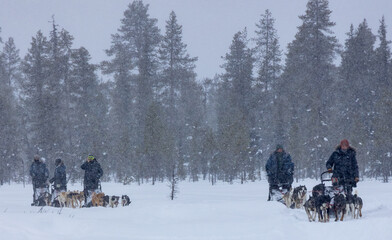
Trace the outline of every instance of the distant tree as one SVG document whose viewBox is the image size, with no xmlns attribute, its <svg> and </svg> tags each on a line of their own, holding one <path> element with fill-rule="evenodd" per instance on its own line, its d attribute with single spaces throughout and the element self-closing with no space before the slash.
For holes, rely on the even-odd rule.
<svg viewBox="0 0 392 240">
<path fill-rule="evenodd" d="M 70 179 L 74 180 L 81 177 L 79 168 L 80 162 L 82 162 L 88 154 L 92 154 L 98 159 L 102 159 L 107 153 L 107 122 L 108 102 L 101 89 L 96 72 L 97 66 L 90 63 L 91 57 L 88 51 L 83 47 L 73 50 L 70 57 L 71 65 L 69 71 L 68 84 L 68 90 L 73 97 L 69 99 L 70 109 L 68 118 L 72 123 L 71 139 L 73 148 L 69 167 Z M 106 165 L 105 161 L 99 161 L 102 165 Z"/>
<path fill-rule="evenodd" d="M 258 75 L 255 81 L 255 85 L 261 86 L 264 91 L 268 91 L 272 86 L 273 82 L 278 78 L 280 74 L 282 69 L 281 62 L 281 51 L 279 48 L 278 38 L 276 30 L 274 26 L 275 20 L 272 16 L 271 12 L 267 9 L 256 26 L 257 27 L 256 34 L 256 38 L 254 38 L 256 45 L 255 52 L 255 56 L 258 69 Z"/>
<path fill-rule="evenodd" d="M 391 51 L 389 46 L 391 41 L 387 40 L 387 30 L 384 17 L 382 17 L 380 24 L 379 31 L 378 29 L 379 46 L 375 51 L 375 73 L 377 81 L 375 84 L 376 90 L 376 97 L 374 124 L 374 151 L 375 159 L 381 164 L 376 167 L 380 170 L 384 182 L 388 182 L 392 172 L 391 155 L 391 151 L 389 151 L 388 142 L 389 142 L 388 137 L 392 133 L 388 123 L 388 120 L 392 114 L 392 96 L 391 98 L 392 84 Z M 374 161 L 374 159 L 369 164 L 370 164 Z M 374 165 L 369 166 L 373 167 Z"/>
<path fill-rule="evenodd" d="M 358 155 L 358 161 L 362 175 L 366 167 L 366 162 L 369 162 L 374 155 L 374 121 L 375 115 L 377 79 L 375 76 L 375 55 L 374 46 L 376 39 L 368 25 L 365 19 L 354 32 L 351 26 L 342 57 L 342 63 L 340 71 L 344 83 L 351 87 L 340 94 L 339 102 L 345 102 L 344 106 L 346 111 L 343 115 L 346 121 L 342 121 L 342 131 L 347 139 L 351 139 L 354 146 L 358 146 L 363 145 Z M 352 99 L 352 101 L 347 101 L 347 99 Z"/>
<path fill-rule="evenodd" d="M 15 98 L 13 94 L 13 90 L 11 84 L 11 78 L 9 68 L 8 56 L 3 50 L 0 54 L 0 127 L 0 175 L 0 185 L 2 185 L 6 182 L 10 182 L 15 179 L 13 175 L 17 170 L 17 165 L 21 166 L 17 160 L 16 162 L 17 154 L 17 149 L 16 145 L 17 143 L 15 134 L 16 132 L 15 130 L 17 126 L 16 121 L 17 119 L 15 113 L 16 113 Z M 0 45 L 2 42 L 1 37 L 0 39 Z"/>
<path fill-rule="evenodd" d="M 194 71 L 196 58 L 191 58 L 187 52 L 187 45 L 182 42 L 182 26 L 178 24 L 176 14 L 172 11 L 166 24 L 166 30 L 160 46 L 159 53 L 162 71 L 158 87 L 158 98 L 164 106 L 169 129 L 173 134 L 175 140 L 175 144 L 172 150 L 174 155 L 178 155 L 179 157 L 177 165 L 180 178 L 184 176 L 183 164 L 189 154 L 190 148 L 187 144 L 187 137 L 192 135 L 195 118 L 189 115 L 196 112 L 200 116 L 200 111 L 196 111 L 195 104 L 192 99 L 196 97 L 193 90 L 198 87 L 194 84 L 196 75 Z M 187 111 L 193 105 L 192 112 Z"/>
<path fill-rule="evenodd" d="M 289 44 L 284 73 L 281 94 L 283 103 L 290 108 L 281 113 L 287 115 L 285 119 L 288 136 L 286 140 L 288 148 L 293 150 L 292 154 L 294 158 L 298 158 L 302 160 L 308 171 L 306 175 L 309 177 L 317 177 L 319 174 L 329 153 L 325 151 L 328 147 L 327 139 L 329 132 L 329 123 L 327 111 L 327 107 L 331 99 L 326 90 L 332 85 L 334 79 L 332 74 L 335 68 L 333 64 L 333 60 L 336 55 L 338 48 L 337 39 L 333 35 L 331 28 L 336 24 L 330 20 L 331 11 L 329 9 L 327 0 L 310 0 L 307 4 L 307 8 L 305 14 L 300 16 L 302 23 L 298 28 L 294 41 Z"/>
<path fill-rule="evenodd" d="M 170 185 L 169 186 L 171 191 L 170 194 L 170 199 L 173 200 L 175 200 L 174 199 L 178 193 L 178 189 L 179 177 L 177 175 L 177 170 L 176 165 L 172 165 L 171 170 L 172 168 L 172 173 L 170 179 L 169 177 L 170 183 Z"/>
<path fill-rule="evenodd" d="M 41 153 L 46 147 L 51 146 L 53 142 L 49 143 L 48 140 L 47 135 L 49 135 L 49 125 L 47 125 L 47 115 L 50 114 L 47 105 L 48 94 L 46 89 L 47 87 L 47 81 L 49 74 L 49 65 L 48 67 L 49 56 L 48 41 L 41 31 L 38 31 L 35 37 L 32 38 L 31 46 L 22 63 L 22 68 L 24 76 L 22 84 L 22 90 L 23 96 L 22 103 L 27 113 L 27 118 L 26 122 L 29 142 L 33 143 L 28 150 L 30 156 L 37 153 Z"/>
<path fill-rule="evenodd" d="M 125 50 L 125 44 L 121 44 L 116 37 L 112 37 L 117 39 L 113 41 L 113 46 L 106 52 L 110 56 L 114 56 L 114 59 L 110 62 L 103 62 L 103 73 L 108 74 L 114 74 L 114 85 L 111 92 L 112 106 L 110 113 L 110 130 L 109 138 L 111 139 L 110 150 L 110 155 L 117 161 L 113 163 L 113 169 L 117 174 L 117 178 L 121 181 L 127 177 L 131 177 L 133 173 L 136 169 L 131 170 L 136 165 L 131 163 L 131 159 L 135 156 L 136 136 L 135 129 L 135 115 L 133 102 L 135 97 L 135 92 L 134 88 L 135 82 L 135 77 L 130 73 L 133 71 L 134 67 L 133 63 L 129 63 L 132 59 Z"/>
<path fill-rule="evenodd" d="M 8 121 L 8 124 L 2 124 L 4 131 L 2 135 L 6 141 L 1 145 L 5 148 L 2 152 L 6 162 L 6 166 L 2 166 L 4 171 L 8 168 L 9 175 L 7 181 L 13 180 L 20 181 L 23 174 L 23 168 L 24 164 L 22 156 L 23 152 L 25 149 L 23 144 L 21 144 L 20 137 L 23 133 L 20 127 L 22 124 L 17 110 L 19 106 L 16 91 L 21 78 L 20 67 L 21 59 L 20 61 L 19 51 L 16 47 L 13 38 L 9 38 L 4 45 L 0 62 L 1 68 L 2 82 L 0 88 L 4 91 L 2 97 L 6 98 L 2 100 L 4 109 L 8 109 L 8 112 L 1 113 L 4 121 Z"/>
<path fill-rule="evenodd" d="M 143 152 L 144 121 L 149 107 L 154 98 L 153 90 L 156 84 L 156 75 L 158 67 L 158 49 L 161 38 L 157 24 L 157 19 L 151 18 L 148 13 L 149 5 L 144 5 L 142 1 L 133 1 L 124 13 L 124 17 L 121 21 L 122 24 L 116 34 L 112 35 L 112 45 L 106 53 L 114 59 L 103 63 L 104 72 L 110 74 L 114 74 L 115 82 L 116 86 L 113 94 L 114 110 L 113 137 L 114 143 L 113 156 L 118 160 L 119 178 L 137 172 L 142 173 L 144 169 L 140 169 L 142 156 L 138 155 Z M 125 165 L 130 168 L 124 168 Z"/>
<path fill-rule="evenodd" d="M 223 81 L 219 91 L 218 110 L 218 135 L 217 139 L 219 147 L 219 160 L 222 165 L 220 167 L 225 174 L 225 180 L 231 182 L 239 175 L 243 183 L 246 179 L 248 173 L 252 174 L 255 169 L 251 169 L 251 172 L 246 171 L 246 167 L 250 162 L 249 153 L 250 135 L 252 123 L 252 119 L 250 111 L 252 73 L 253 65 L 253 59 L 251 51 L 247 46 L 247 37 L 246 30 L 235 34 L 229 51 L 224 58 L 225 62 L 223 66 L 226 72 L 222 75 Z"/>
<path fill-rule="evenodd" d="M 52 25 L 52 29 L 50 32 L 47 44 L 48 57 L 46 62 L 47 68 L 47 75 L 44 89 L 45 103 L 44 101 L 45 115 L 45 126 L 46 130 L 45 138 L 47 142 L 44 147 L 43 152 L 47 158 L 49 169 L 54 169 L 54 163 L 53 159 L 57 158 L 70 150 L 69 145 L 66 144 L 68 140 L 64 131 L 65 127 L 65 123 L 63 113 L 64 108 L 62 103 L 62 99 L 64 96 L 65 81 L 67 72 L 66 71 L 66 67 L 70 64 L 63 61 L 64 51 L 65 50 L 62 45 L 58 27 L 53 16 Z"/>
<path fill-rule="evenodd" d="M 153 186 L 157 180 L 165 178 L 165 174 L 165 170 L 174 164 L 179 164 L 174 161 L 176 159 L 173 150 L 173 137 L 170 132 L 167 128 L 165 123 L 162 118 L 162 112 L 158 103 L 153 102 L 149 109 L 147 113 L 145 124 L 144 147 L 144 155 L 145 159 L 144 163 L 146 166 L 142 168 L 146 170 L 145 177 L 152 179 Z M 171 177 L 170 173 L 167 177 Z"/>
<path fill-rule="evenodd" d="M 274 145 L 282 140 L 283 136 L 282 123 L 283 119 L 279 113 L 278 108 L 285 108 L 282 106 L 278 105 L 279 101 L 278 99 L 279 91 L 278 81 L 282 70 L 281 57 L 281 52 L 278 40 L 277 32 L 274 25 L 275 21 L 270 11 L 266 10 L 257 24 L 256 36 L 254 39 L 256 46 L 254 50 L 257 69 L 257 76 L 254 81 L 253 88 L 253 101 L 255 112 L 255 124 L 253 134 L 252 148 L 256 149 L 260 149 L 262 153 L 268 152 L 271 147 L 271 144 Z M 259 151 L 255 151 L 252 158 L 258 158 L 255 154 Z M 267 155 L 263 154 L 261 157 L 267 158 Z"/>
<path fill-rule="evenodd" d="M 10 37 L 7 42 L 5 42 L 3 50 L 3 55 L 5 67 L 5 76 L 8 80 L 8 85 L 11 87 L 15 88 L 18 81 L 20 81 L 21 76 L 20 71 L 20 63 L 21 61 L 19 53 L 19 49 L 16 48 L 14 41 L 14 39 Z"/>
</svg>

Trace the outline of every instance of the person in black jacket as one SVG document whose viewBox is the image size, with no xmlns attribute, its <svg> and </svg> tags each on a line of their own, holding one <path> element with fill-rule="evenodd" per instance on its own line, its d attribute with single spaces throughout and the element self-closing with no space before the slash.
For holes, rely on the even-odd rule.
<svg viewBox="0 0 392 240">
<path fill-rule="evenodd" d="M 327 171 L 332 173 L 332 181 L 334 186 L 339 186 L 344 189 L 346 193 L 352 193 L 352 187 L 356 187 L 356 184 L 359 180 L 359 175 L 358 166 L 356 158 L 356 153 L 355 149 L 350 146 L 348 140 L 344 139 L 332 154 L 326 164 Z"/>
<path fill-rule="evenodd" d="M 280 187 L 288 191 L 291 189 L 291 185 L 293 181 L 294 163 L 292 162 L 290 154 L 285 152 L 282 145 L 278 144 L 275 151 L 271 154 L 266 164 L 266 169 L 269 185 L 269 194 L 268 201 L 272 200 L 271 199 L 271 194 L 272 190 L 276 190 Z"/>
<path fill-rule="evenodd" d="M 64 192 L 67 191 L 66 169 L 65 165 L 61 159 L 56 159 L 55 162 L 55 166 L 56 166 L 53 179 L 52 177 L 49 182 L 53 184 L 54 190 L 53 194 L 52 195 L 52 205 L 55 206 L 59 206 L 59 204 L 57 198 L 60 192 Z"/>
<path fill-rule="evenodd" d="M 32 206 L 37 205 L 38 205 L 38 198 L 44 193 L 45 193 L 48 186 L 48 182 L 49 172 L 47 168 L 45 163 L 42 161 L 38 155 L 34 155 L 34 160 L 30 168 L 30 176 L 32 177 L 33 191 L 33 201 Z"/>
<path fill-rule="evenodd" d="M 93 155 L 89 155 L 86 162 L 81 165 L 81 168 L 85 171 L 84 180 L 84 192 L 86 201 L 85 202 L 85 206 L 90 206 L 91 204 L 91 194 L 94 192 L 100 192 L 99 185 L 99 180 L 102 176 L 103 175 L 103 171 L 100 165 L 96 159 Z"/>
</svg>

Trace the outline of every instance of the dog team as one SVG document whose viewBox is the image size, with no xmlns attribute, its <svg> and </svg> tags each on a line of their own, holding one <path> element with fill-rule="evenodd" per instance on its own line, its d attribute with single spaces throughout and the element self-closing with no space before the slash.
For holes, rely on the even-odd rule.
<svg viewBox="0 0 392 240">
<path fill-rule="evenodd" d="M 52 195 L 48 189 L 49 184 L 48 184 L 49 172 L 45 164 L 37 154 L 30 168 L 30 174 L 32 178 L 33 186 L 33 201 L 32 206 L 43 206 L 68 207 L 76 208 L 77 207 L 82 207 L 101 206 L 105 207 L 109 206 L 113 208 L 118 206 L 120 202 L 120 196 L 108 196 L 101 192 L 100 179 L 103 175 L 103 171 L 99 163 L 93 155 L 89 155 L 86 161 L 81 165 L 81 169 L 85 171 L 84 178 L 84 191 L 67 191 L 66 168 L 62 160 L 57 158 L 55 161 L 55 167 L 54 177 L 49 180 L 52 184 Z M 131 203 L 130 198 L 126 195 L 121 195 L 121 206 L 127 206 Z"/>
<path fill-rule="evenodd" d="M 265 166 L 269 184 L 269 192 L 268 201 L 277 200 L 285 203 L 287 207 L 298 208 L 304 207 L 310 221 L 315 221 L 317 214 L 319 221 L 328 222 L 332 210 L 335 216 L 335 221 L 339 220 L 343 221 L 345 214 L 351 213 L 354 218 L 362 217 L 361 211 L 363 204 L 362 200 L 356 193 L 352 196 L 352 189 L 356 186 L 359 179 L 359 175 L 358 166 L 356 158 L 356 151 L 349 143 L 347 139 L 343 139 L 336 148 L 326 163 L 326 168 L 328 173 L 332 173 L 331 181 L 333 186 L 326 189 L 323 183 L 313 187 L 312 196 L 307 200 L 307 191 L 306 186 L 300 186 L 292 189 L 294 169 L 294 165 L 289 154 L 284 149 L 282 145 L 278 144 L 275 151 L 271 154 Z"/>
<path fill-rule="evenodd" d="M 61 192 L 58 197 L 58 202 L 59 200 L 60 207 L 70 207 L 74 208 L 78 207 L 82 207 L 85 200 L 84 193 L 84 192 L 75 191 L 71 192 L 69 191 L 67 192 Z M 92 206 L 113 207 L 111 208 L 117 207 L 120 203 L 120 197 L 118 196 L 110 196 L 106 195 L 103 193 L 93 193 L 92 196 Z M 121 206 L 127 206 L 131 203 L 130 198 L 126 195 L 122 195 L 121 198 Z"/>
<path fill-rule="evenodd" d="M 289 208 L 300 208 L 304 207 L 306 213 L 310 222 L 315 221 L 317 216 L 319 222 L 328 222 L 332 211 L 335 217 L 335 221 L 344 221 L 344 216 L 350 214 L 355 220 L 362 216 L 362 212 L 363 202 L 356 192 L 353 196 L 351 193 L 345 193 L 338 188 L 334 188 L 332 192 L 332 198 L 330 193 L 325 194 L 317 189 L 318 185 L 313 189 L 312 194 L 307 200 L 307 187 L 302 185 L 292 189 L 284 194 L 283 195 L 282 199 L 285 205 Z"/>
</svg>

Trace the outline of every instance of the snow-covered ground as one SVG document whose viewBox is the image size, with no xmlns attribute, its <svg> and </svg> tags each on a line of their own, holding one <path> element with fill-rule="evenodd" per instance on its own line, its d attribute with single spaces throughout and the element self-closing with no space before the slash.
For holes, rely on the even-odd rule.
<svg viewBox="0 0 392 240">
<path fill-rule="evenodd" d="M 125 185 L 114 183 L 103 183 L 102 188 L 107 195 L 119 195 L 126 194 L 131 197 L 132 203 L 129 207 L 119 207 L 114 209 L 101 207 L 82 209 L 61 209 L 49 207 L 30 207 L 32 191 L 31 185 L 24 186 L 17 184 L 0 186 L 0 239 L 8 240 L 27 239 L 43 239 L 70 240 L 77 239 L 90 240 L 113 239 L 158 240 L 162 239 L 169 240 L 193 240 L 216 239 L 222 240 L 299 239 L 303 240 L 312 239 L 323 239 L 388 240 L 392 239 L 392 183 L 387 184 L 376 181 L 359 182 L 358 193 L 364 200 L 363 216 L 360 220 L 348 218 L 343 222 L 332 222 L 327 223 L 309 222 L 303 209 L 289 209 L 277 202 L 267 202 L 268 184 L 264 181 L 243 184 L 236 184 L 218 183 L 215 187 L 204 181 L 195 183 L 185 182 L 180 183 L 178 196 L 173 202 L 169 198 L 169 187 L 164 182 L 154 186 L 146 184 L 140 186 L 136 185 Z M 295 183 L 294 186 L 305 184 L 310 189 L 319 182 L 313 180 Z M 80 184 L 67 187 L 73 190 L 81 189 Z"/>
</svg>

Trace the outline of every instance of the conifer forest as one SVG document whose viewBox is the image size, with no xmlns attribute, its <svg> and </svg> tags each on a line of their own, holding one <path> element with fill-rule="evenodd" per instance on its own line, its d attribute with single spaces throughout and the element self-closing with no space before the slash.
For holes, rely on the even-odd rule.
<svg viewBox="0 0 392 240">
<path fill-rule="evenodd" d="M 366 19 L 348 26 L 345 42 L 339 42 L 333 31 L 334 25 L 328 0 L 309 0 L 300 18 L 301 23 L 288 46 L 281 46 L 275 25 L 274 12 L 261 8 L 255 32 L 242 28 L 232 36 L 231 44 L 223 58 L 222 70 L 212 78 L 199 79 L 195 70 L 199 58 L 189 54 L 182 37 L 184 27 L 174 11 L 168 12 L 164 30 L 158 27 L 157 19 L 149 14 L 149 5 L 139 0 L 134 0 L 124 11 L 119 25 L 111 36 L 111 45 L 107 46 L 106 57 L 98 64 L 92 64 L 88 46 L 75 48 L 73 42 L 76 37 L 52 17 L 50 32 L 38 31 L 31 39 L 27 54 L 22 56 L 12 37 L 5 37 L 0 31 L 0 183 L 29 182 L 29 168 L 36 153 L 45 160 L 50 172 L 54 170 L 56 158 L 62 158 L 67 168 L 69 182 L 80 182 L 83 176 L 80 166 L 89 154 L 94 155 L 104 170 L 103 180 L 138 184 L 165 181 L 192 181 L 207 180 L 214 184 L 218 181 L 245 183 L 265 178 L 265 163 L 278 144 L 282 144 L 295 163 L 294 179 L 317 178 L 326 170 L 325 163 L 341 140 L 347 138 L 356 149 L 360 178 L 377 178 L 387 182 L 392 172 L 391 152 L 392 78 L 391 41 L 386 37 L 392 26 L 387 26 L 381 15 L 378 29 L 370 29 Z"/>
</svg>

